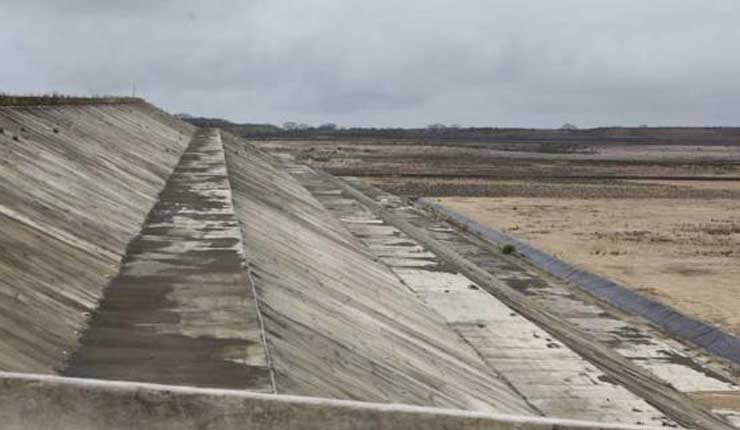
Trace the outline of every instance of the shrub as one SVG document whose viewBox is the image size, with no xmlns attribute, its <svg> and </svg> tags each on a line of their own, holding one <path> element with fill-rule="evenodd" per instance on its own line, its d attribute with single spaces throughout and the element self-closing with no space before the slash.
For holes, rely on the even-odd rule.
<svg viewBox="0 0 740 430">
<path fill-rule="evenodd" d="M 511 255 L 516 253 L 516 249 L 513 245 L 509 244 L 505 244 L 501 249 L 502 253 L 506 255 Z"/>
</svg>

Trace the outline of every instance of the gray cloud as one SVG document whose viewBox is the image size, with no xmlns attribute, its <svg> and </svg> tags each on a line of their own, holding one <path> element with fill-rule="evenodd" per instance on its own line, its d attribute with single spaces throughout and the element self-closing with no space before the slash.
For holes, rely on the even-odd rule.
<svg viewBox="0 0 740 430">
<path fill-rule="evenodd" d="M 550 1 L 478 0 L 372 1 L 324 0 L 308 1 L 121 1 L 81 0 L 55 1 L 3 0 L 0 9 L 3 24 L 0 28 L 0 90 L 16 92 L 56 91 L 80 94 L 128 93 L 134 80 L 143 96 L 169 110 L 248 121 L 282 122 L 288 120 L 316 123 L 330 120 L 346 125 L 423 125 L 434 122 L 508 126 L 556 126 L 569 121 L 583 126 L 652 124 L 683 125 L 740 125 L 740 56 L 735 54 L 740 36 L 740 4 L 734 0 L 698 1 L 578 0 Z"/>
</svg>

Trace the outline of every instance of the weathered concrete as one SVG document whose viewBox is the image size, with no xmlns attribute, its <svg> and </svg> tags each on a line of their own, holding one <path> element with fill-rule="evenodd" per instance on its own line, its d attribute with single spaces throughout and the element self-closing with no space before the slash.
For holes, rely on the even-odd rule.
<svg viewBox="0 0 740 430">
<path fill-rule="evenodd" d="M 535 414 L 534 410 L 477 356 L 475 351 L 446 326 L 441 316 L 430 311 L 403 286 L 388 268 L 376 261 L 332 215 L 294 179 L 275 164 L 275 160 L 241 141 L 225 140 L 226 155 L 237 216 L 241 220 L 248 261 L 256 283 L 259 303 L 264 316 L 268 346 L 276 375 L 278 393 L 295 394 L 369 401 L 404 403 L 475 410 Z"/>
<path fill-rule="evenodd" d="M 194 138 L 162 191 L 141 232 L 129 245 L 120 273 L 107 288 L 102 300 L 81 340 L 81 348 L 73 354 L 63 374 L 70 376 L 229 388 L 246 388 L 258 391 L 272 391 L 255 301 L 246 273 L 242 268 L 243 248 L 239 226 L 234 215 L 220 135 L 217 131 L 202 130 Z"/>
<path fill-rule="evenodd" d="M 119 105 L 20 107 L 0 107 L 0 215 L 0 369 L 17 371 L 56 372 L 76 347 L 79 335 L 111 277 L 116 274 L 127 244 L 136 234 L 191 136 L 193 128 L 145 104 Z"/>
<path fill-rule="evenodd" d="M 0 368 L 110 379 L 176 384 L 181 387 L 49 377 L 0 374 L 0 420 L 5 428 L 398 428 L 630 428 L 600 424 L 292 397 L 288 394 L 534 415 L 541 414 L 626 422 L 676 424 L 659 411 L 664 411 L 683 425 L 725 429 L 724 423 L 655 377 L 659 376 L 683 391 L 734 390 L 733 382 L 708 371 L 701 360 L 662 337 L 656 343 L 612 344 L 616 331 L 630 331 L 604 309 L 569 294 L 565 287 L 491 252 L 481 244 L 374 189 L 357 189 L 291 164 L 292 177 L 277 160 L 230 136 L 202 130 L 191 142 L 192 130 L 148 105 L 0 108 L 0 170 L 0 275 Z M 236 391 L 200 390 L 182 385 L 236 388 L 279 393 L 277 397 Z M 684 355 L 670 363 L 660 362 L 665 347 Z"/>
<path fill-rule="evenodd" d="M 5 430 L 50 429 L 63 430 L 96 430 L 105 429 L 128 430 L 234 430 L 238 429 L 265 430 L 487 430 L 650 430 L 650 427 L 510 415 L 501 415 L 390 404 L 377 404 L 292 396 L 279 396 L 236 391 L 64 378 L 59 377 L 0 373 L 0 421 Z"/>
<path fill-rule="evenodd" d="M 326 207 L 346 225 L 348 229 L 400 278 L 408 288 L 433 311 L 443 316 L 451 328 L 470 344 L 489 366 L 503 377 L 520 393 L 546 416 L 585 419 L 603 422 L 620 422 L 640 424 L 675 425 L 672 421 L 642 399 L 614 382 L 595 366 L 552 337 L 546 332 L 480 288 L 472 281 L 438 258 L 415 240 L 392 225 L 385 222 L 360 202 L 308 167 L 291 165 L 292 174 Z"/>
<path fill-rule="evenodd" d="M 500 281 L 450 247 L 434 237 L 434 226 L 427 222 L 420 225 L 415 225 L 405 218 L 412 209 L 396 204 L 384 196 L 379 196 L 380 200 L 376 201 L 344 182 L 326 175 L 326 180 L 333 182 L 349 197 L 356 199 L 387 222 L 398 228 L 438 256 L 446 263 L 451 265 L 502 302 L 535 323 L 603 371 L 614 381 L 619 381 L 627 388 L 681 424 L 690 427 L 713 428 L 732 428 L 727 422 L 669 386 L 649 372 L 633 364 L 574 325 L 563 319 L 557 317 Z M 392 200 L 399 200 L 392 196 Z"/>
</svg>

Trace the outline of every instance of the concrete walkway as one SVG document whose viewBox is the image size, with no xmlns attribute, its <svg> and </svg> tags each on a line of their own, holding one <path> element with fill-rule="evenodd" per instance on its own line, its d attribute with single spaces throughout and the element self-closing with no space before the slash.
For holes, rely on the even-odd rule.
<svg viewBox="0 0 740 430">
<path fill-rule="evenodd" d="M 243 267 L 243 249 L 239 224 L 235 218 L 221 140 L 218 132 L 201 130 L 196 135 L 183 155 L 150 213 L 140 234 L 129 244 L 120 273 L 105 290 L 104 297 L 81 340 L 82 347 L 72 355 L 62 375 L 114 380 L 143 381 L 170 384 L 246 389 L 268 392 L 272 391 L 256 306 L 248 276 Z"/>
</svg>

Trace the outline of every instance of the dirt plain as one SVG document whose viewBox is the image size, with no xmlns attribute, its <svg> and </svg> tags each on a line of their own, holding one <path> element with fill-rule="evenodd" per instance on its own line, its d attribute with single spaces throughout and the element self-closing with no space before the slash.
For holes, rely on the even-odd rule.
<svg viewBox="0 0 740 430">
<path fill-rule="evenodd" d="M 507 197 L 501 198 L 451 197 L 438 199 L 444 204 L 482 223 L 526 240 L 562 258 L 629 286 L 638 291 L 740 335 L 740 293 L 740 200 L 736 199 L 592 199 Z"/>
<path fill-rule="evenodd" d="M 527 240 L 565 259 L 620 282 L 640 292 L 740 335 L 740 142 L 691 140 L 688 144 L 677 137 L 650 144 L 613 141 L 545 142 L 431 142 L 378 140 L 320 141 L 262 141 L 259 146 L 274 152 L 289 153 L 308 164 L 339 176 L 358 176 L 390 192 L 406 196 L 433 197 L 482 223 Z"/>
</svg>

